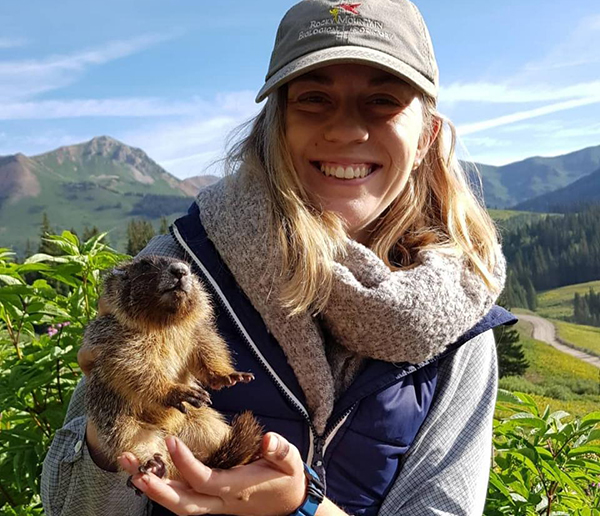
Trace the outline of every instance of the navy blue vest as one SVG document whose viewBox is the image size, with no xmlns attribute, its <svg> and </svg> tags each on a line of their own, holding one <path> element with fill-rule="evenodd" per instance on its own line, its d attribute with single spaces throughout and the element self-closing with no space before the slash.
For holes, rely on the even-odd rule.
<svg viewBox="0 0 600 516">
<path fill-rule="evenodd" d="M 516 322 L 516 317 L 497 305 L 474 327 L 453 344 L 439 357 L 417 365 L 368 360 L 348 390 L 337 400 L 324 434 L 318 436 L 311 423 L 303 392 L 281 348 L 267 329 L 260 316 L 243 293 L 207 235 L 200 221 L 198 209 L 194 203 L 187 215 L 177 220 L 171 229 L 173 236 L 191 258 L 194 271 L 214 298 L 219 332 L 228 343 L 235 359 L 237 370 L 255 373 L 255 381 L 212 393 L 213 407 L 229 417 L 244 410 L 251 410 L 267 431 L 274 431 L 284 436 L 298 448 L 304 460 L 316 470 L 325 484 L 327 496 L 350 514 L 375 516 L 399 471 L 402 457 L 410 447 L 429 410 L 436 388 L 438 362 L 475 336 L 497 326 Z M 155 506 L 153 515 L 172 514 L 159 506 Z"/>
</svg>

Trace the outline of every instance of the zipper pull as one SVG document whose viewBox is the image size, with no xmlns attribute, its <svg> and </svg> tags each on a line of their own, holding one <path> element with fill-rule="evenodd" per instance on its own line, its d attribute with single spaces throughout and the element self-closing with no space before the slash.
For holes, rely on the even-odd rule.
<svg viewBox="0 0 600 516">
<path fill-rule="evenodd" d="M 311 466 L 313 470 L 317 473 L 323 483 L 326 490 L 325 466 L 324 468 L 323 454 L 324 440 L 321 436 L 316 436 L 314 440 L 314 453 L 312 462 Z"/>
</svg>

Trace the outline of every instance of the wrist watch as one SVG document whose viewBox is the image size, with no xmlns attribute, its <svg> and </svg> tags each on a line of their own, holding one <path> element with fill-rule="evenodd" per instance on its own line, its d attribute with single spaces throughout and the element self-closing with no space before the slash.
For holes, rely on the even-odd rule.
<svg viewBox="0 0 600 516">
<path fill-rule="evenodd" d="M 320 503 L 323 501 L 325 494 L 324 486 L 316 472 L 311 468 L 304 463 L 304 472 L 308 482 L 306 498 L 300 507 L 289 516 L 314 516 Z"/>
</svg>

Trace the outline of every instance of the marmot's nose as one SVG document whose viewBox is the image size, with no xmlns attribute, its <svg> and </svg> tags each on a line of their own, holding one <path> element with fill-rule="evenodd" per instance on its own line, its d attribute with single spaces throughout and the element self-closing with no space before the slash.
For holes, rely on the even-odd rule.
<svg viewBox="0 0 600 516">
<path fill-rule="evenodd" d="M 179 279 L 190 274 L 190 269 L 186 264 L 181 262 L 171 264 L 168 268 L 168 272 L 174 276 Z"/>
</svg>

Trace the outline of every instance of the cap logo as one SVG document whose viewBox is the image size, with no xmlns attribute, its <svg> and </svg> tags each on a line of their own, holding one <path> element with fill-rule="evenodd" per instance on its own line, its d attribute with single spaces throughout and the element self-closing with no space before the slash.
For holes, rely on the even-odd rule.
<svg viewBox="0 0 600 516">
<path fill-rule="evenodd" d="M 358 7 L 360 7 L 361 3 L 353 4 L 348 4 L 342 3 L 337 6 L 329 10 L 329 12 L 333 17 L 334 23 L 338 23 L 339 14 L 341 9 L 347 12 L 355 15 L 359 15 L 358 11 Z"/>
<path fill-rule="evenodd" d="M 358 15 L 358 7 L 362 6 L 361 5 L 360 3 L 353 4 L 349 4 L 343 3 L 339 5 L 340 8 L 348 12 Z"/>
<path fill-rule="evenodd" d="M 308 26 L 306 26 L 298 32 L 298 40 L 319 35 L 326 34 L 333 36 L 337 39 L 347 41 L 351 34 L 371 34 L 383 39 L 390 40 L 394 39 L 394 34 L 386 30 L 383 21 L 367 18 L 361 15 L 359 11 L 362 3 L 348 3 L 342 2 L 327 11 L 331 16 L 326 18 L 309 20 Z"/>
</svg>

